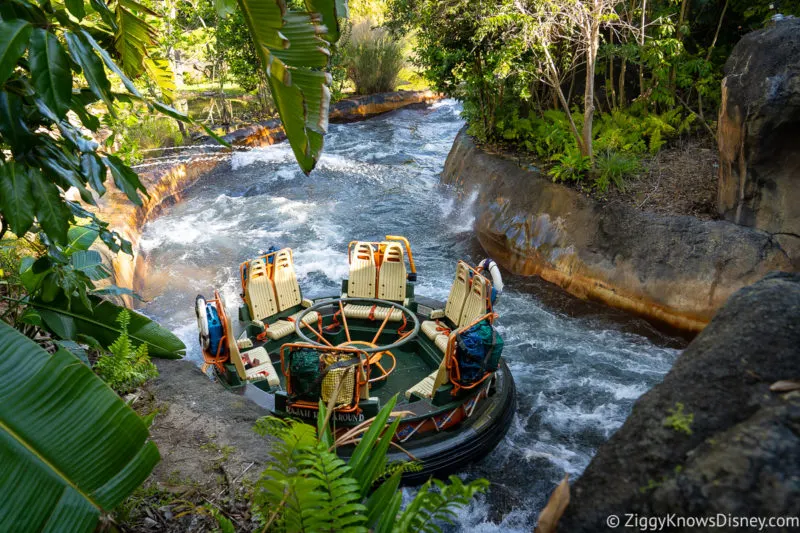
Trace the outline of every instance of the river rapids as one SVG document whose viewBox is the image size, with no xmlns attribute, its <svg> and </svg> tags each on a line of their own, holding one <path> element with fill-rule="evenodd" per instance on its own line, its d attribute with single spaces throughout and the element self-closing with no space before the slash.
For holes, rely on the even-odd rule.
<svg viewBox="0 0 800 533">
<path fill-rule="evenodd" d="M 322 160 L 309 178 L 299 170 L 287 143 L 236 153 L 184 193 L 184 200 L 145 227 L 140 245 L 148 267 L 143 311 L 177 333 L 189 348 L 187 358 L 201 364 L 193 306 L 196 293 L 210 297 L 219 288 L 234 317 L 239 300 L 238 264 L 272 245 L 292 247 L 301 287 L 306 297 L 336 295 L 348 272 L 346 249 L 350 240 L 379 240 L 386 234 L 405 235 L 411 242 L 419 274 L 415 293 L 446 300 L 458 258 L 475 264 L 484 257 L 471 232 L 473 198 L 460 198 L 458 192 L 440 185 L 438 177 L 455 136 L 463 125 L 460 103 L 446 99 L 424 109 L 404 109 L 358 123 L 331 126 Z M 664 377 L 682 347 L 682 341 L 661 334 L 641 320 L 595 304 L 580 301 L 542 281 L 505 274 L 506 289 L 494 309 L 500 314 L 499 329 L 505 340 L 504 354 L 517 385 L 518 411 L 508 435 L 493 452 L 461 473 L 465 479 L 483 476 L 492 482 L 490 491 L 460 513 L 458 529 L 466 531 L 529 531 L 550 492 L 566 473 L 579 477 L 598 447 L 623 423 L 635 400 Z"/>
</svg>

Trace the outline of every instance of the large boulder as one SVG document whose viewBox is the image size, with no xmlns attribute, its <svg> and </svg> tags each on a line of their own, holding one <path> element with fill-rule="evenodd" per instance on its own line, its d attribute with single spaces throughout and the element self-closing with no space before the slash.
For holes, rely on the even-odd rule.
<svg viewBox="0 0 800 533">
<path fill-rule="evenodd" d="M 800 391 L 787 392 L 791 385 L 782 387 L 783 392 L 770 390 L 775 382 L 800 379 L 800 274 L 774 274 L 736 293 L 685 351 L 662 382 L 638 400 L 627 422 L 601 448 L 572 488 L 572 498 L 558 530 L 572 533 L 606 531 L 608 515 L 617 515 L 624 525 L 629 515 L 644 517 L 713 517 L 726 520 L 732 517 L 798 516 L 800 512 Z M 663 531 L 720 531 L 709 524 L 701 528 L 674 522 Z M 780 531 L 781 527 L 768 527 L 763 530 Z"/>
<path fill-rule="evenodd" d="M 725 77 L 722 83 L 722 100 L 719 118 L 718 140 L 720 153 L 718 211 L 724 218 L 735 223 L 758 228 L 779 236 L 784 249 L 791 249 L 795 262 L 800 261 L 800 156 L 800 35 L 800 18 L 784 18 L 768 28 L 747 34 L 735 47 L 725 66 Z"/>
</svg>

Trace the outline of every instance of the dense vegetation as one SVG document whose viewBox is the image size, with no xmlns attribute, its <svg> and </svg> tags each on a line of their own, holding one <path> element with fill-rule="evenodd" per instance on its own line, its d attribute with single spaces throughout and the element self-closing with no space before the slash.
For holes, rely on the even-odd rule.
<svg viewBox="0 0 800 533">
<path fill-rule="evenodd" d="M 594 186 L 603 190 L 637 169 L 640 156 L 658 151 L 668 138 L 693 129 L 713 136 L 724 60 L 741 35 L 766 24 L 775 13 L 800 14 L 800 2 L 793 0 L 779 2 L 728 0 L 498 0 L 477 3 L 466 0 L 390 0 L 390 26 L 400 33 L 416 31 L 416 58 L 433 87 L 463 101 L 469 132 L 481 141 L 506 144 L 554 163 L 549 173 L 557 180 L 582 180 L 590 170 Z"/>
</svg>

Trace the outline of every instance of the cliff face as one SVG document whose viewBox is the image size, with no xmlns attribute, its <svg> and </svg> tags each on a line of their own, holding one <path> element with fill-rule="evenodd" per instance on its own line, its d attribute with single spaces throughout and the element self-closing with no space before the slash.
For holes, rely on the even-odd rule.
<svg viewBox="0 0 800 533">
<path fill-rule="evenodd" d="M 792 249 L 794 256 L 800 256 L 800 123 L 800 19 L 789 18 L 778 22 L 774 26 L 747 34 L 735 47 L 725 66 L 718 131 L 720 162 L 717 206 L 720 214 L 727 220 L 773 233 L 787 250 Z M 800 268 L 800 257 L 795 257 L 796 268 Z"/>
<path fill-rule="evenodd" d="M 639 399 L 626 423 L 601 447 L 581 477 L 573 484 L 571 500 L 558 530 L 573 533 L 607 531 L 607 516 L 616 514 L 624 526 L 627 513 L 647 517 L 673 515 L 685 517 L 796 517 L 800 511 L 800 381 L 787 381 L 800 377 L 800 274 L 774 274 L 734 294 L 706 328 L 686 349 L 662 382 Z M 675 526 L 663 529 L 671 531 L 719 531 L 727 528 Z M 773 525 L 762 530 L 790 530 Z"/>
<path fill-rule="evenodd" d="M 190 163 L 180 163 L 153 171 L 141 173 L 139 177 L 149 194 L 140 207 L 131 204 L 125 195 L 112 186 L 99 203 L 98 214 L 100 218 L 110 223 L 110 227 L 132 243 L 134 255 L 112 254 L 103 246 L 98 249 L 113 267 L 115 285 L 137 291 L 141 288 L 137 281 L 141 267 L 138 261 L 138 243 L 142 228 L 146 222 L 156 217 L 163 209 L 180 201 L 182 192 L 197 181 L 202 176 L 216 167 L 222 159 L 218 157 L 210 157 L 205 160 L 201 158 Z M 330 109 L 330 122 L 350 122 L 364 119 L 408 106 L 424 105 L 440 98 L 438 94 L 428 91 L 397 91 L 348 99 L 338 102 Z M 285 135 L 278 119 L 265 122 L 237 130 L 225 136 L 225 140 L 234 145 L 256 147 L 269 145 L 285 140 Z M 129 296 L 120 298 L 129 306 L 133 303 Z M 203 138 L 200 143 L 209 142 L 211 138 Z"/>
<path fill-rule="evenodd" d="M 777 241 L 768 233 L 722 221 L 702 221 L 686 216 L 666 216 L 640 212 L 630 207 L 602 205 L 570 188 L 557 184 L 502 157 L 484 153 L 463 130 L 455 140 L 441 177 L 442 182 L 462 189 L 465 195 L 476 193 L 475 229 L 482 245 L 493 258 L 509 270 L 524 275 L 538 275 L 579 297 L 596 300 L 684 331 L 699 332 L 733 292 L 756 281 L 772 270 L 792 270 L 791 262 Z"/>
</svg>

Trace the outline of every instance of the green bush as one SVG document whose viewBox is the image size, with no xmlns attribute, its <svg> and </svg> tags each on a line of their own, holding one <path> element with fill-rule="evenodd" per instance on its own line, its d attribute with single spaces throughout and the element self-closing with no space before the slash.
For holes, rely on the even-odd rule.
<svg viewBox="0 0 800 533">
<path fill-rule="evenodd" d="M 553 157 L 552 160 L 556 162 L 547 173 L 553 178 L 553 182 L 564 181 L 571 181 L 575 182 L 582 181 L 585 175 L 591 168 L 590 157 L 582 156 L 576 148 L 571 148 L 566 151 Z"/>
<path fill-rule="evenodd" d="M 109 353 L 100 356 L 94 367 L 97 374 L 116 391 L 121 394 L 129 392 L 140 386 L 150 379 L 158 376 L 157 369 L 150 359 L 146 343 L 134 348 L 127 329 L 130 319 L 130 313 L 125 309 L 116 317 L 122 331 L 120 337 L 108 347 Z"/>
<path fill-rule="evenodd" d="M 594 186 L 599 192 L 603 193 L 607 192 L 609 185 L 612 184 L 620 190 L 625 191 L 625 178 L 639 170 L 640 166 L 638 159 L 634 155 L 629 155 L 614 151 L 605 151 L 598 155 L 595 162 L 596 166 L 597 176 L 594 182 Z"/>
<path fill-rule="evenodd" d="M 392 37 L 386 29 L 373 26 L 371 20 L 367 19 L 353 25 L 349 40 L 345 45 L 345 53 L 348 75 L 355 85 L 357 95 L 393 91 L 396 86 L 398 76 L 404 65 L 402 42 Z"/>
</svg>

